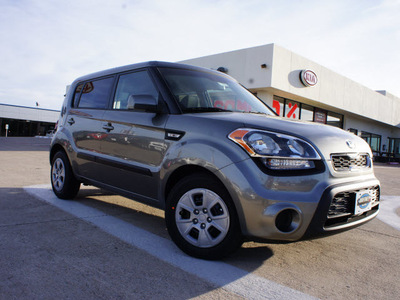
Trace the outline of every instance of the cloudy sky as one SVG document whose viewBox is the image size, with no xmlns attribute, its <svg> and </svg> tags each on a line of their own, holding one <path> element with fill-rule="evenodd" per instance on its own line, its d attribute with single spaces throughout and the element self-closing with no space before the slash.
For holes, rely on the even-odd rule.
<svg viewBox="0 0 400 300">
<path fill-rule="evenodd" d="M 176 61 L 272 43 L 277 44 L 318 63 L 374 90 L 384 89 L 400 98 L 400 0 L 229 0 L 58 0 L 0 0 L 0 103 L 34 107 L 37 101 L 41 108 L 60 109 L 66 85 L 71 83 L 76 77 L 104 69 L 149 60 Z"/>
</svg>

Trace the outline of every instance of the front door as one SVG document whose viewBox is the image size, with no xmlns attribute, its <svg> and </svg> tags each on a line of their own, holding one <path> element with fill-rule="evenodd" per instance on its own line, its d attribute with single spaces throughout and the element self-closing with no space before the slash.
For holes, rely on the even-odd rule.
<svg viewBox="0 0 400 300">
<path fill-rule="evenodd" d="M 157 177 L 167 148 L 164 129 L 168 115 L 135 110 L 131 101 L 137 95 L 148 95 L 157 99 L 159 94 L 147 70 L 141 70 L 119 76 L 111 110 L 106 111 L 103 117 L 106 126 L 110 126 L 107 132 L 108 138 L 101 143 L 101 152 L 105 169 L 103 176 L 105 183 L 135 194 L 144 201 L 158 198 L 158 184 Z"/>
</svg>

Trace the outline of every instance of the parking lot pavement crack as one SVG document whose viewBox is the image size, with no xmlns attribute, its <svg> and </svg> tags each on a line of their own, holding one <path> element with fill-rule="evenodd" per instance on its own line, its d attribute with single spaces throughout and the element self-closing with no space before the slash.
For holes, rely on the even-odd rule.
<svg viewBox="0 0 400 300">
<path fill-rule="evenodd" d="M 375 231 L 362 228 L 358 228 L 358 230 L 365 232 L 367 232 L 375 234 L 382 236 L 388 237 L 400 240 L 400 236 L 397 236 L 380 232 Z"/>
</svg>

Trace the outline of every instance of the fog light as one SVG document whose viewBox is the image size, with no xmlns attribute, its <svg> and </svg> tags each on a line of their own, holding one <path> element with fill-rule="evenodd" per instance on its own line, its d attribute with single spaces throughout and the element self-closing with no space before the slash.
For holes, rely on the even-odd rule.
<svg viewBox="0 0 400 300">
<path fill-rule="evenodd" d="M 297 211 L 296 211 L 292 209 L 286 209 L 282 211 L 276 216 L 275 223 L 275 225 L 280 232 L 289 233 L 295 231 L 299 226 L 300 221 L 300 217 Z"/>
<path fill-rule="evenodd" d="M 274 158 L 272 159 L 266 159 L 265 164 L 269 169 L 276 170 L 298 170 L 311 169 L 315 167 L 313 161 L 294 159 L 280 159 Z"/>
</svg>

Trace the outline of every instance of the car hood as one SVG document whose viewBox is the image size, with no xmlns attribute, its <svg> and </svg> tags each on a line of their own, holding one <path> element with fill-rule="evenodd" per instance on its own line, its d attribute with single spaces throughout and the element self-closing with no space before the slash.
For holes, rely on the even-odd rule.
<svg viewBox="0 0 400 300">
<path fill-rule="evenodd" d="M 368 153 L 372 155 L 369 145 L 361 138 L 351 133 L 336 127 L 312 122 L 285 119 L 280 117 L 264 115 L 265 114 L 237 113 L 217 113 L 207 114 L 196 114 L 196 116 L 210 118 L 211 122 L 216 119 L 235 122 L 235 123 L 242 124 L 243 128 L 252 128 L 276 132 L 282 133 L 298 137 L 304 139 L 316 147 L 325 160 L 330 160 L 333 153 Z"/>
</svg>

